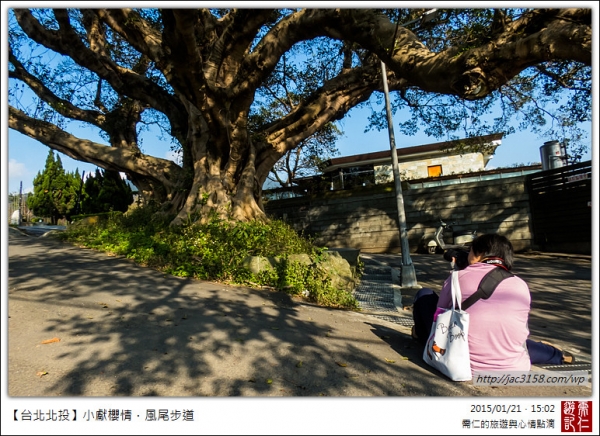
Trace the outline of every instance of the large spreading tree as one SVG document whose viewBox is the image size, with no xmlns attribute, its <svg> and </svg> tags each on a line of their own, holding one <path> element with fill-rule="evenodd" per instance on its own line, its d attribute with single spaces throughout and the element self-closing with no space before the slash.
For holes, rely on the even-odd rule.
<svg viewBox="0 0 600 436">
<path fill-rule="evenodd" d="M 9 127 L 73 158 L 126 174 L 146 201 L 155 203 L 177 223 L 189 217 L 205 218 L 213 213 L 236 220 L 266 219 L 261 202 L 261 187 L 278 161 L 346 115 L 351 110 L 382 91 L 381 61 L 386 62 L 389 87 L 396 97 L 393 109 L 408 107 L 413 113 L 411 121 L 398 126 L 403 133 L 412 134 L 420 125 L 434 137 L 456 132 L 470 136 L 510 130 L 512 116 L 524 127 L 549 133 L 553 139 L 570 138 L 572 146 L 579 143 L 577 124 L 591 120 L 592 9 L 442 9 L 434 20 L 421 9 L 13 9 L 9 10 Z M 181 164 L 144 153 L 139 134 L 150 124 L 162 128 L 165 142 L 181 153 Z M 106 144 L 73 135 L 72 123 L 86 123 L 101 131 Z M 386 118 L 375 112 L 371 121 L 376 125 Z M 502 117 L 488 118 L 494 110 L 502 110 Z"/>
</svg>

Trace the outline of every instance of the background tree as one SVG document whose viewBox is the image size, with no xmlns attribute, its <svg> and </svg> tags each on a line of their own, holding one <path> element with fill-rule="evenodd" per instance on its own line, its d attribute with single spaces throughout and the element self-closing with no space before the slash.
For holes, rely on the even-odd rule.
<svg viewBox="0 0 600 436">
<path fill-rule="evenodd" d="M 339 153 L 336 147 L 336 141 L 341 132 L 333 123 L 330 123 L 314 135 L 301 143 L 293 150 L 288 151 L 274 166 L 271 170 L 268 179 L 285 188 L 293 185 L 295 179 L 314 175 L 319 173 L 325 161 Z"/>
<path fill-rule="evenodd" d="M 77 197 L 77 189 L 80 177 L 78 171 L 74 173 L 66 173 L 63 168 L 60 156 L 55 156 L 54 150 L 50 150 L 47 158 L 45 167 L 43 171 L 39 172 L 33 180 L 34 190 L 33 194 L 28 196 L 27 201 L 28 206 L 36 216 L 43 217 L 47 217 L 51 219 L 51 224 L 56 225 L 59 219 L 64 218 L 68 220 L 75 209 Z"/>
<path fill-rule="evenodd" d="M 118 172 L 97 169 L 94 176 L 89 177 L 85 180 L 82 198 L 82 214 L 89 214 L 113 211 L 118 211 L 125 212 L 133 202 L 133 193 L 131 188 L 120 176 Z"/>
<path fill-rule="evenodd" d="M 289 187 L 293 185 L 295 179 L 314 175 L 319 173 L 325 161 L 330 158 L 339 153 L 336 147 L 337 138 L 342 133 L 333 123 L 329 123 L 309 138 L 303 141 L 293 150 L 286 152 L 282 158 L 276 162 L 267 178 L 282 187 Z"/>
<path fill-rule="evenodd" d="M 261 187 L 278 161 L 357 106 L 367 104 L 374 93 L 382 91 L 380 61 L 387 63 L 389 90 L 398 92 L 394 108 L 409 107 L 414 118 L 400 126 L 402 133 L 413 134 L 421 125 L 431 136 L 442 137 L 464 132 L 466 137 L 496 132 L 512 133 L 509 120 L 516 117 L 523 128 L 543 131 L 554 139 L 570 138 L 571 145 L 582 144 L 577 125 L 591 118 L 591 9 L 447 9 L 426 26 L 417 28 L 398 23 L 418 22 L 425 9 L 158 9 L 13 9 L 9 11 L 9 126 L 69 156 L 109 170 L 125 172 L 145 198 L 155 202 L 178 223 L 189 217 L 207 218 L 212 213 L 237 220 L 266 219 L 261 203 Z M 140 131 L 151 122 L 160 126 L 182 156 L 182 165 L 144 153 L 139 140 Z M 66 131 L 72 121 L 87 123 L 101 129 L 109 145 L 78 138 Z M 252 123 L 252 116 L 265 108 L 281 109 L 277 116 L 263 123 Z M 36 95 L 32 105 L 24 105 L 26 89 Z M 372 123 L 377 128 L 381 114 L 373 114 Z M 502 116 L 490 119 L 494 109 L 501 109 Z"/>
<path fill-rule="evenodd" d="M 294 47 L 284 55 L 268 79 L 257 89 L 256 98 L 249 117 L 250 131 L 258 132 L 264 129 L 281 118 L 288 115 L 298 108 L 307 97 L 322 83 L 328 79 L 327 72 L 319 68 L 327 54 L 320 42 L 309 42 L 299 47 Z M 293 149 L 288 151 L 275 164 L 266 178 L 282 187 L 291 187 L 294 179 L 311 175 L 318 173 L 323 162 L 338 153 L 336 142 L 339 136 L 343 133 L 333 121 L 325 125 L 308 138 L 302 141 Z M 312 53 L 310 60 L 305 56 L 306 52 Z M 319 62 L 313 61 L 316 56 Z"/>
</svg>

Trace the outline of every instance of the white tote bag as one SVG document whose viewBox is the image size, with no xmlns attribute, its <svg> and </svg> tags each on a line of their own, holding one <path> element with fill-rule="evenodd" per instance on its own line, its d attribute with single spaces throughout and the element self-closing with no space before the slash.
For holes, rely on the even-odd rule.
<svg viewBox="0 0 600 436">
<path fill-rule="evenodd" d="M 472 377 L 468 339 L 469 321 L 469 314 L 461 309 L 462 296 L 458 279 L 458 271 L 453 271 L 451 284 L 452 294 L 452 309 L 438 309 L 437 315 L 434 319 L 429 338 L 424 349 L 423 358 L 429 365 L 435 368 L 454 381 L 470 381 Z"/>
</svg>

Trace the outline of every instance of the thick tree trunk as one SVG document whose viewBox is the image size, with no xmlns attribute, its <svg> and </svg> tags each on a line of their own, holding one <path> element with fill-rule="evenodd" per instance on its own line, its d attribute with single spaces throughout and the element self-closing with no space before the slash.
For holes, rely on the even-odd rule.
<svg viewBox="0 0 600 436">
<path fill-rule="evenodd" d="M 195 124 L 190 123 L 192 133 L 188 138 L 188 143 L 192 144 L 192 154 L 194 158 L 194 176 L 192 184 L 184 204 L 179 207 L 174 205 L 178 212 L 172 224 L 179 224 L 191 218 L 194 221 L 198 220 L 204 222 L 215 216 L 222 219 L 232 219 L 237 221 L 266 220 L 266 216 L 259 203 L 261 192 L 260 186 L 255 176 L 256 151 L 253 145 L 246 147 L 247 153 L 240 155 L 237 160 L 235 169 L 230 160 L 218 159 L 208 152 L 206 145 L 213 139 L 209 134 L 199 135 L 193 134 Z M 199 127 L 202 131 L 204 123 L 199 122 Z M 225 147 L 212 147 L 220 150 Z"/>
</svg>

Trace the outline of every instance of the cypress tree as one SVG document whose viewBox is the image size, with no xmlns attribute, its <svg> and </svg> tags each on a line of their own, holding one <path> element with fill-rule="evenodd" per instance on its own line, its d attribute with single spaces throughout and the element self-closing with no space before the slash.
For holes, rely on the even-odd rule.
<svg viewBox="0 0 600 436">
<path fill-rule="evenodd" d="M 28 206 L 36 216 L 41 217 L 50 218 L 51 224 L 56 225 L 59 219 L 64 218 L 68 220 L 75 209 L 77 197 L 77 191 L 79 180 L 79 173 L 67 173 L 65 172 L 59 155 L 55 156 L 54 151 L 50 150 L 46 160 L 44 171 L 39 172 L 33 180 L 34 190 L 33 194 L 28 196 L 27 203 Z"/>
<path fill-rule="evenodd" d="M 99 213 L 113 211 L 118 211 L 125 212 L 133 201 L 133 193 L 131 187 L 123 180 L 118 172 L 106 170 L 102 171 L 97 169 L 94 176 L 87 178 L 84 185 L 85 195 L 82 204 L 82 211 L 86 214 Z"/>
</svg>

